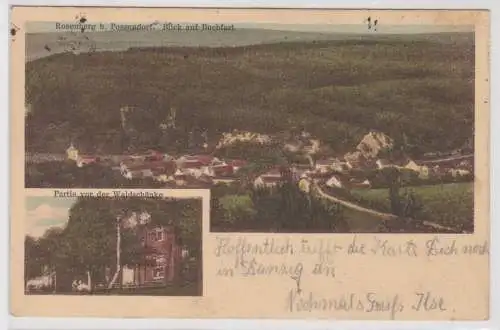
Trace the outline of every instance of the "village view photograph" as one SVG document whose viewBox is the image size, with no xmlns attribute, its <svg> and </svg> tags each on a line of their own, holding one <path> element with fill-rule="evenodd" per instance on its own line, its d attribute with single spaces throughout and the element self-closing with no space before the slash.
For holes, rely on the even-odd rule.
<svg viewBox="0 0 500 330">
<path fill-rule="evenodd" d="M 79 197 L 75 198 L 56 198 L 49 196 L 26 196 L 26 212 L 24 248 L 25 252 L 25 294 L 147 295 L 164 296 L 202 296 L 202 233 L 201 229 L 202 207 L 201 198 L 155 199 L 138 197 L 112 198 Z"/>
<path fill-rule="evenodd" d="M 55 31 L 48 23 L 42 28 L 34 23 L 26 36 L 25 187 L 32 188 L 202 188 L 211 190 L 211 232 L 329 233 L 474 233 L 474 104 L 475 46 L 473 29 L 467 26 L 385 26 L 369 16 L 365 21 L 354 25 L 241 24 L 228 31 L 158 31 L 94 32 L 85 30 Z"/>
</svg>

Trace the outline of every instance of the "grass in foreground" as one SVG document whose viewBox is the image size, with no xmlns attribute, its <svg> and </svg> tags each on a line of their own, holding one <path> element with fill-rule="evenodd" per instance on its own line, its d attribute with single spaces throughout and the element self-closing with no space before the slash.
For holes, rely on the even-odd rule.
<svg viewBox="0 0 500 330">
<path fill-rule="evenodd" d="M 455 183 L 403 188 L 401 192 L 405 189 L 411 190 L 423 204 L 423 208 L 420 215 L 421 220 L 431 221 L 443 226 L 466 230 L 473 230 L 474 217 L 473 214 L 474 206 L 473 183 L 468 182 L 466 183 Z M 379 204 L 384 207 L 384 212 L 391 208 L 387 189 L 356 189 L 351 191 L 354 196 L 368 200 L 375 201 Z"/>
</svg>

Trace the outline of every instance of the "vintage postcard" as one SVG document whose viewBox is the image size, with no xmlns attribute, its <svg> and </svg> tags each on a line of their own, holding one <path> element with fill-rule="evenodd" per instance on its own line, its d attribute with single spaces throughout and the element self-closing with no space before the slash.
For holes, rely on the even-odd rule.
<svg viewBox="0 0 500 330">
<path fill-rule="evenodd" d="M 81 8 L 15 7 L 11 17 L 12 163 L 12 310 L 15 315 L 90 316 L 300 318 L 430 320 L 480 320 L 489 318 L 489 13 L 485 11 L 422 10 L 416 11 L 391 10 L 158 8 Z"/>
</svg>

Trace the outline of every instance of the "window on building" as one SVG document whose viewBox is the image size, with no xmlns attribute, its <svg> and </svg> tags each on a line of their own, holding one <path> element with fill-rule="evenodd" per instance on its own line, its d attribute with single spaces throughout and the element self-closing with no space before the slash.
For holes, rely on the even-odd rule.
<svg viewBox="0 0 500 330">
<path fill-rule="evenodd" d="M 148 234 L 148 238 L 149 240 L 154 242 L 158 241 L 162 241 L 166 238 L 165 237 L 163 230 L 159 229 L 153 231 Z"/>
<path fill-rule="evenodd" d="M 154 275 L 153 278 L 156 279 L 161 279 L 165 278 L 165 267 L 155 267 L 154 271 Z"/>
<path fill-rule="evenodd" d="M 166 258 L 162 256 L 159 256 L 155 258 L 155 262 L 154 275 L 153 274 L 154 279 L 161 279 L 165 278 L 166 260 Z"/>
</svg>

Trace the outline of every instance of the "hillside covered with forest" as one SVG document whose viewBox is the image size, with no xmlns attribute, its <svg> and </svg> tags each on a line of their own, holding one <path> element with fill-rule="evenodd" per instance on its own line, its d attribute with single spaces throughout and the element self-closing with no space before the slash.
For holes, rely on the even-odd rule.
<svg viewBox="0 0 500 330">
<path fill-rule="evenodd" d="M 230 47 L 181 47 L 139 48 L 116 52 L 100 52 L 76 55 L 71 53 L 57 54 L 29 62 L 26 66 L 26 101 L 31 110 L 26 119 L 26 146 L 28 151 L 63 152 L 71 140 L 76 141 L 81 149 L 91 152 L 121 152 L 131 145 L 168 151 L 175 147 L 179 151 L 186 145 L 189 132 L 207 130 L 211 139 L 217 140 L 222 133 L 237 129 L 271 134 L 299 127 L 303 128 L 340 153 L 352 149 L 369 130 L 376 129 L 396 139 L 403 136 L 415 155 L 431 151 L 446 151 L 461 147 L 473 135 L 474 119 L 474 34 L 457 34 L 448 36 L 446 43 L 439 38 L 384 37 L 361 39 L 305 41 Z M 122 126 L 119 109 L 126 105 L 142 109 L 138 115 L 131 117 L 137 132 L 133 142 Z M 176 128 L 168 130 L 161 129 L 172 108 L 176 108 Z"/>
</svg>

